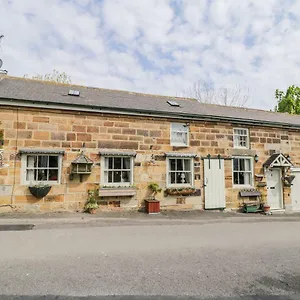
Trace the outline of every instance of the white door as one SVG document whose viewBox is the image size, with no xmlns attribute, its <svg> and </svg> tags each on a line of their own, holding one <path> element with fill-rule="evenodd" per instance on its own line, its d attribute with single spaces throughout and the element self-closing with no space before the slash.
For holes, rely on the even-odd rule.
<svg viewBox="0 0 300 300">
<path fill-rule="evenodd" d="M 273 168 L 271 169 L 267 169 L 266 172 L 267 193 L 267 204 L 271 206 L 269 207 L 272 209 L 281 209 L 283 208 L 282 197 L 282 188 L 281 173 L 281 169 L 277 168 Z"/>
<path fill-rule="evenodd" d="M 204 173 L 205 195 L 205 209 L 217 209 L 226 207 L 225 192 L 225 180 L 224 163 L 224 159 L 204 159 Z"/>
<path fill-rule="evenodd" d="M 295 177 L 295 178 L 292 183 L 291 190 L 291 196 L 292 206 L 292 210 L 295 210 L 300 211 L 300 167 L 291 169 L 291 175 L 294 175 Z"/>
</svg>

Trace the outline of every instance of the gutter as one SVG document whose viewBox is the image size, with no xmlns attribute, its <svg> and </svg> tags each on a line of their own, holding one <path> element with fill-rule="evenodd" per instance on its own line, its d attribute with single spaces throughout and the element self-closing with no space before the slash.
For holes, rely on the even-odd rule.
<svg viewBox="0 0 300 300">
<path fill-rule="evenodd" d="M 247 119 L 230 117 L 207 115 L 201 115 L 189 114 L 181 113 L 163 112 L 148 110 L 134 109 L 120 108 L 114 109 L 110 107 L 99 107 L 76 104 L 68 104 L 56 103 L 40 101 L 26 100 L 12 99 L 6 99 L 0 98 L 0 104 L 6 106 L 27 107 L 36 108 L 64 110 L 84 112 L 102 113 L 109 114 L 116 114 L 134 116 L 156 117 L 161 118 L 165 118 L 178 119 L 190 121 L 192 120 L 199 121 L 208 121 L 227 122 L 246 125 L 262 125 L 268 127 L 275 127 L 287 129 L 300 129 L 300 125 L 294 124 L 277 122 L 256 120 Z"/>
</svg>

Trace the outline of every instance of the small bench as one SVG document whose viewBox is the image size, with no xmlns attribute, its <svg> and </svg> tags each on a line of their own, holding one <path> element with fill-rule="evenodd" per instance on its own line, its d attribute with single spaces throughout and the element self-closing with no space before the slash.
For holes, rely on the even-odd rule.
<svg viewBox="0 0 300 300">
<path fill-rule="evenodd" d="M 240 197 L 244 198 L 247 197 L 250 199 L 254 199 L 246 202 L 244 201 L 243 200 L 243 204 L 244 212 L 246 213 L 253 212 L 253 213 L 262 211 L 261 206 L 260 200 L 261 196 L 261 192 L 255 189 L 244 189 L 239 192 Z"/>
</svg>

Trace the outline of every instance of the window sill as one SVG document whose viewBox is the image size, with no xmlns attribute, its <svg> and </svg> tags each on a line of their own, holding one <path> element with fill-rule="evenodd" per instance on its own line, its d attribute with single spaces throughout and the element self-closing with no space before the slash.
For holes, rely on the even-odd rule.
<svg viewBox="0 0 300 300">
<path fill-rule="evenodd" d="M 251 189 L 256 188 L 252 185 L 233 185 L 233 189 L 239 190 L 244 189 Z"/>
<path fill-rule="evenodd" d="M 119 196 L 135 196 L 136 194 L 136 189 L 132 187 L 113 187 L 109 188 L 100 188 L 98 192 L 98 196 L 102 197 Z"/>
<path fill-rule="evenodd" d="M 189 147 L 189 145 L 185 144 L 171 144 L 172 147 L 185 148 Z"/>
</svg>

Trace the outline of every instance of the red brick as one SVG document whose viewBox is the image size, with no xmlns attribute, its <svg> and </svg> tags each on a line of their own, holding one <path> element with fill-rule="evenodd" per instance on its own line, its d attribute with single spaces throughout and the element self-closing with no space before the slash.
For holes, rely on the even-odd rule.
<svg viewBox="0 0 300 300">
<path fill-rule="evenodd" d="M 115 122 L 115 127 L 125 127 L 129 128 L 129 123 L 121 122 Z"/>
<path fill-rule="evenodd" d="M 114 124 L 115 123 L 110 121 L 106 121 L 102 124 L 107 127 L 112 127 Z"/>
<path fill-rule="evenodd" d="M 119 134 L 117 133 L 121 134 L 122 132 L 122 128 L 118 128 L 112 127 L 107 129 L 107 133 L 116 133 Z"/>
<path fill-rule="evenodd" d="M 150 136 L 153 137 L 161 137 L 161 131 L 150 131 Z"/>
<path fill-rule="evenodd" d="M 113 134 L 112 139 L 117 140 L 128 140 L 128 136 L 126 135 L 114 135 Z"/>
</svg>

